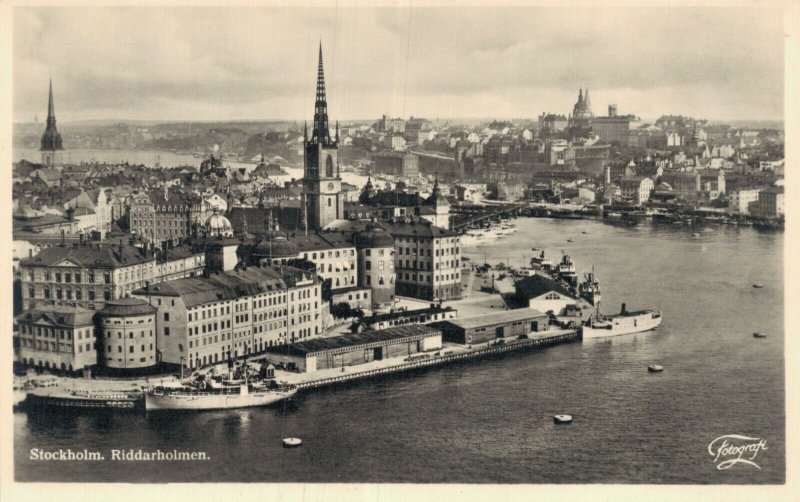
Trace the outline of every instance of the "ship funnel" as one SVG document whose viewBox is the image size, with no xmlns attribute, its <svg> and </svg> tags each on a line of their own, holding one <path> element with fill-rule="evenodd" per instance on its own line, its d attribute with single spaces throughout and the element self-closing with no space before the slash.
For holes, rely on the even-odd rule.
<svg viewBox="0 0 800 502">
<path fill-rule="evenodd" d="M 622 303 L 621 312 L 623 314 L 627 313 L 626 312 L 626 304 L 624 303 Z"/>
</svg>

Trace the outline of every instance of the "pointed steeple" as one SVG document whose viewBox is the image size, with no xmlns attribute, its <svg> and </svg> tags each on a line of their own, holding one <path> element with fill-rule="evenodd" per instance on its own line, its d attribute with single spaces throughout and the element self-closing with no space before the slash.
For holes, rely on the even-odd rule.
<svg viewBox="0 0 800 502">
<path fill-rule="evenodd" d="M 583 92 L 581 87 L 579 90 L 578 103 L 583 103 L 584 99 L 583 98 Z"/>
<path fill-rule="evenodd" d="M 320 43 L 316 95 L 314 121 L 311 141 L 321 143 L 327 145 L 331 143 L 328 124 L 327 105 L 325 87 L 323 59 L 321 41 Z"/>
<path fill-rule="evenodd" d="M 588 87 L 585 93 L 584 100 L 587 109 L 591 107 L 591 104 L 589 94 L 589 90 Z"/>
<path fill-rule="evenodd" d="M 46 124 L 46 128 L 41 139 L 40 150 L 43 151 L 48 151 L 63 150 L 62 138 L 56 127 L 56 119 L 54 109 L 54 103 L 52 85 L 52 79 L 50 79 L 49 85 L 48 108 L 48 114 Z"/>
<path fill-rule="evenodd" d="M 339 139 L 339 122 L 337 119 L 336 124 L 335 137 L 335 141 L 338 145 Z"/>
<path fill-rule="evenodd" d="M 51 122 L 55 123 L 55 118 L 54 105 L 52 85 L 52 78 L 49 81 L 49 90 L 48 109 L 48 113 L 47 120 L 48 126 Z"/>
</svg>

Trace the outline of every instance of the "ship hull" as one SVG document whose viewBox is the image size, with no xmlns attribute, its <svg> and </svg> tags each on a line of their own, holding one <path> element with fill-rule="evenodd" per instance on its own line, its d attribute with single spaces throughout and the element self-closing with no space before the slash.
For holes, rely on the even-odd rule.
<svg viewBox="0 0 800 502">
<path fill-rule="evenodd" d="M 625 315 L 611 316 L 607 318 L 609 322 L 608 327 L 586 326 L 582 326 L 582 339 L 609 337 L 649 331 L 659 327 L 662 321 L 662 317 L 660 312 L 647 311 L 642 313 Z"/>
<path fill-rule="evenodd" d="M 278 392 L 274 391 L 266 392 L 254 392 L 246 394 L 200 394 L 196 395 L 178 394 L 165 394 L 149 393 L 145 394 L 145 407 L 147 411 L 178 410 L 210 410 L 265 406 L 275 403 L 288 398 L 295 394 L 297 390 Z"/>
</svg>

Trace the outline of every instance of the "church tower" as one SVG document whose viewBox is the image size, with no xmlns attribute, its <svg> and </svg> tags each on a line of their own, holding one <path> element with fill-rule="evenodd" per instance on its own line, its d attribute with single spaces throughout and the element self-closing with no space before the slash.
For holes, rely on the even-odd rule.
<svg viewBox="0 0 800 502">
<path fill-rule="evenodd" d="M 344 218 L 344 199 L 341 189 L 341 181 L 338 158 L 338 122 L 336 128 L 336 136 L 333 140 L 330 135 L 325 88 L 322 49 L 320 42 L 314 119 L 311 139 L 307 136 L 307 125 L 304 130 L 304 142 L 305 154 L 304 159 L 303 204 L 305 224 L 307 229 L 319 230 L 335 220 Z"/>
<path fill-rule="evenodd" d="M 42 164 L 47 167 L 52 167 L 62 164 L 63 147 L 62 138 L 56 127 L 56 120 L 54 110 L 54 105 L 52 85 L 52 80 L 50 80 L 49 89 L 48 113 L 45 131 L 41 139 L 40 148 Z"/>
</svg>

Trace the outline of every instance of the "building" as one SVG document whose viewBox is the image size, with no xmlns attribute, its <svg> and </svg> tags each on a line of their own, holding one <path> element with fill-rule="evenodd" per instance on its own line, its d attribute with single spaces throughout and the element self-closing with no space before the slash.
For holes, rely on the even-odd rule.
<svg viewBox="0 0 800 502">
<path fill-rule="evenodd" d="M 435 226 L 425 221 L 403 220 L 380 222 L 382 227 L 393 236 L 395 244 L 395 267 L 397 278 L 396 294 L 426 300 L 448 300 L 462 298 L 460 236 L 455 232 Z"/>
<path fill-rule="evenodd" d="M 465 345 L 484 343 L 496 339 L 520 337 L 529 333 L 547 330 L 548 326 L 548 316 L 533 309 L 517 309 L 470 317 L 453 319 L 433 323 L 429 326 L 441 330 L 443 341 Z"/>
<path fill-rule="evenodd" d="M 620 188 L 622 197 L 630 200 L 637 205 L 641 205 L 649 200 L 651 194 L 655 187 L 654 181 L 647 177 L 624 177 L 618 180 L 618 184 Z"/>
<path fill-rule="evenodd" d="M 44 248 L 36 255 L 20 261 L 20 270 L 23 310 L 46 304 L 75 305 L 87 308 L 101 309 L 105 302 L 127 296 L 136 289 L 160 282 L 166 278 L 189 277 L 201 274 L 205 264 L 205 258 L 202 252 L 182 249 L 169 251 L 176 255 L 174 260 L 161 252 L 158 257 L 150 249 L 139 249 L 127 244 L 90 244 L 84 241 L 71 246 L 63 245 Z"/>
<path fill-rule="evenodd" d="M 16 319 L 19 335 L 19 360 L 26 366 L 76 373 L 96 365 L 97 359 L 95 328 L 93 318 L 95 311 L 79 307 L 55 305 L 42 305 L 20 314 Z"/>
<path fill-rule="evenodd" d="M 520 302 L 528 304 L 529 308 L 539 312 L 552 313 L 555 315 L 561 315 L 565 314 L 568 308 L 576 305 L 576 299 L 573 293 L 566 288 L 561 282 L 540 274 L 536 274 L 519 280 L 515 284 L 515 290 L 516 296 Z"/>
<path fill-rule="evenodd" d="M 451 307 L 442 307 L 433 303 L 429 308 L 413 310 L 400 310 L 384 313 L 373 312 L 372 316 L 362 318 L 360 322 L 367 330 L 376 330 L 409 324 L 420 325 L 445 320 L 457 318 L 457 310 Z"/>
<path fill-rule="evenodd" d="M 177 245 L 184 239 L 194 234 L 196 230 L 204 225 L 211 213 L 211 206 L 201 196 L 169 189 L 166 185 L 162 191 L 139 192 L 132 197 L 129 216 L 131 233 L 140 238 L 146 239 L 158 247 L 163 247 L 170 244 Z"/>
<path fill-rule="evenodd" d="M 584 97 L 582 90 L 580 88 L 578 99 L 573 107 L 573 111 L 569 119 L 569 123 L 570 127 L 587 130 L 591 128 L 592 124 L 592 120 L 594 116 L 591 109 L 591 105 L 588 88 Z"/>
<path fill-rule="evenodd" d="M 393 151 L 401 151 L 405 150 L 406 146 L 406 140 L 402 135 L 398 134 L 387 134 L 384 138 L 384 145 L 389 148 Z"/>
<path fill-rule="evenodd" d="M 395 250 L 393 237 L 376 223 L 369 224 L 365 231 L 360 232 L 355 235 L 355 243 L 358 255 L 358 282 L 360 287 L 370 289 L 371 307 L 378 310 L 387 309 L 393 307 L 395 296 Z"/>
<path fill-rule="evenodd" d="M 419 165 L 417 155 L 407 152 L 384 151 L 376 153 L 372 156 L 373 164 L 373 168 L 372 172 L 375 174 L 384 174 L 406 178 L 416 178 L 419 174 Z"/>
<path fill-rule="evenodd" d="M 322 47 L 320 43 L 314 120 L 312 134 L 309 141 L 306 128 L 304 132 L 304 171 L 302 201 L 302 206 L 304 213 L 304 226 L 309 229 L 322 229 L 331 222 L 344 218 L 344 195 L 342 195 L 340 169 L 338 158 L 338 123 L 335 140 L 331 138 L 328 119 L 322 53 Z"/>
<path fill-rule="evenodd" d="M 121 205 L 110 189 L 98 189 L 94 190 L 84 191 L 68 200 L 63 205 L 64 209 L 87 209 L 95 212 L 95 220 L 94 225 L 95 229 L 99 234 L 100 239 L 104 239 L 112 229 L 112 224 L 122 216 L 120 209 Z"/>
<path fill-rule="evenodd" d="M 156 315 L 157 309 L 141 299 L 133 298 L 123 298 L 109 301 L 96 315 L 98 341 L 97 345 L 98 363 L 105 368 L 122 373 L 133 373 L 155 367 L 158 362 L 156 343 Z"/>
<path fill-rule="evenodd" d="M 563 131 L 568 127 L 568 120 L 566 116 L 553 114 L 542 114 L 539 118 L 539 127 L 543 130 L 545 130 L 551 133 Z"/>
<path fill-rule="evenodd" d="M 46 127 L 41 139 L 40 147 L 42 166 L 49 167 L 60 166 L 63 162 L 63 143 L 61 135 L 57 130 L 52 87 L 52 80 L 50 80 L 49 86 L 48 113 L 46 123 Z"/>
<path fill-rule="evenodd" d="M 667 134 L 667 147 L 679 147 L 683 145 L 683 138 L 678 132 L 672 131 Z"/>
<path fill-rule="evenodd" d="M 770 218 L 785 217 L 785 189 L 781 186 L 777 187 L 771 187 L 760 191 L 758 195 L 758 200 L 750 205 L 750 212 L 755 216 Z"/>
<path fill-rule="evenodd" d="M 447 198 L 442 194 L 437 177 L 435 180 L 431 195 L 425 201 L 422 208 L 418 208 L 418 213 L 421 218 L 426 220 L 438 227 L 446 229 L 450 228 L 450 204 Z M 421 211 L 425 208 L 429 209 L 429 211 Z"/>
<path fill-rule="evenodd" d="M 135 291 L 133 295 L 144 300 L 157 309 L 157 349 L 163 362 L 197 368 L 249 353 L 263 352 L 268 348 L 318 336 L 322 331 L 322 314 L 321 285 L 314 274 L 288 266 L 273 266 L 266 268 L 248 268 L 240 270 L 166 282 Z"/>
<path fill-rule="evenodd" d="M 423 352 L 431 352 L 442 348 L 442 335 L 439 330 L 423 325 L 406 325 L 381 330 L 323 338 L 296 343 L 284 348 L 269 351 L 267 359 L 271 362 L 293 363 L 300 372 L 309 373 L 327 369 L 348 367 L 385 359 L 406 357 Z"/>
<path fill-rule="evenodd" d="M 639 126 L 641 122 L 639 118 L 631 114 L 621 116 L 617 114 L 616 105 L 609 105 L 609 112 L 607 117 L 593 117 L 591 123 L 593 133 L 599 136 L 600 140 L 611 143 L 627 144 L 630 131 Z M 588 101 L 588 89 L 586 98 Z"/>
<path fill-rule="evenodd" d="M 733 211 L 743 214 L 750 214 L 750 205 L 759 200 L 759 195 L 760 189 L 754 188 L 752 189 L 741 189 L 733 190 L 728 193 L 729 199 L 729 208 Z"/>
</svg>

